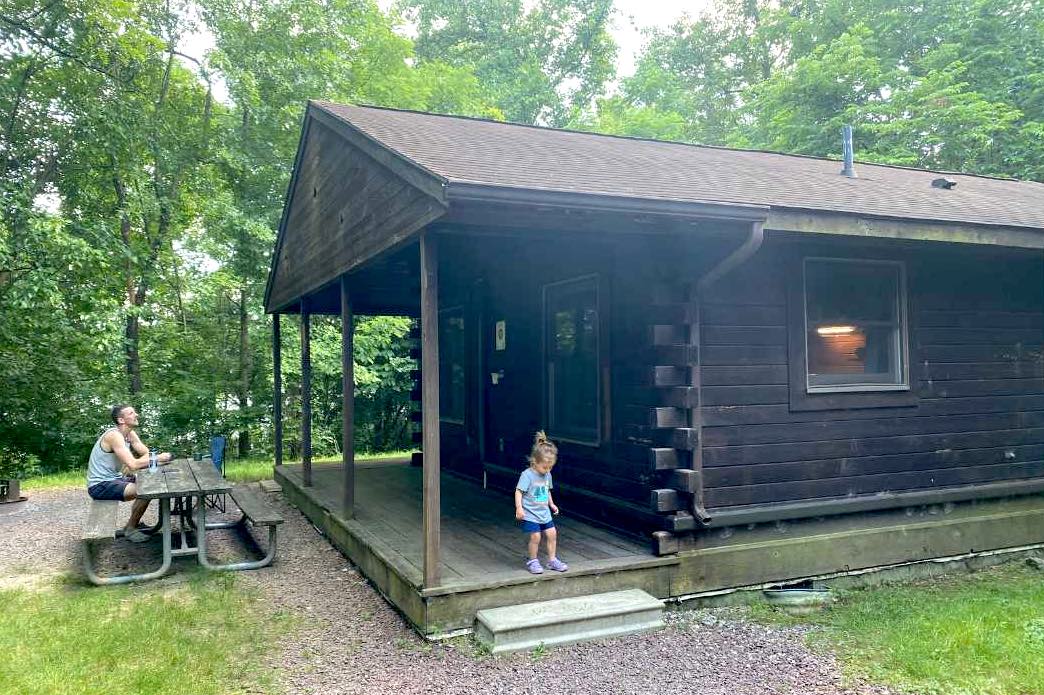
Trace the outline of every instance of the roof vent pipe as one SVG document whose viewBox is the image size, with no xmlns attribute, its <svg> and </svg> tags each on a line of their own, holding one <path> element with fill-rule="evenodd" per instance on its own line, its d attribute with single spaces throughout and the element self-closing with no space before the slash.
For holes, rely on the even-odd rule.
<svg viewBox="0 0 1044 695">
<path fill-rule="evenodd" d="M 853 179 L 857 176 L 853 167 L 854 162 L 853 145 L 853 129 L 851 125 L 844 125 L 842 128 L 843 144 L 843 168 L 840 174 Z"/>
</svg>

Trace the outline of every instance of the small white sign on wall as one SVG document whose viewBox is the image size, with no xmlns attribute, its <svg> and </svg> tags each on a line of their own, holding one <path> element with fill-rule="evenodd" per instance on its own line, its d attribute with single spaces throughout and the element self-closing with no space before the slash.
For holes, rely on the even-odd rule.
<svg viewBox="0 0 1044 695">
<path fill-rule="evenodd" d="M 502 320 L 495 323 L 495 350 L 500 351 L 506 349 L 506 321 Z"/>
</svg>

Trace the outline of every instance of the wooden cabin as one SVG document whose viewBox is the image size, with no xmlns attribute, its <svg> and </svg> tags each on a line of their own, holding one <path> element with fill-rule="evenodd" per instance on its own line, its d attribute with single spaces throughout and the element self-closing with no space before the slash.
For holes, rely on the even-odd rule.
<svg viewBox="0 0 1044 695">
<path fill-rule="evenodd" d="M 477 608 L 635 585 L 666 599 L 1044 542 L 1044 184 L 858 163 L 849 176 L 835 160 L 617 137 L 395 110 L 312 102 L 308 106 L 265 299 L 278 336 L 281 314 L 343 316 L 345 383 L 351 384 L 353 316 L 388 313 L 419 317 L 417 417 L 423 454 L 421 467 L 356 466 L 352 446 L 352 388 L 345 389 L 345 453 L 342 467 L 312 467 L 307 416 L 300 434 L 304 461 L 276 467 L 285 491 L 424 633 L 467 628 Z M 564 512 L 561 553 L 574 567 L 565 575 L 531 577 L 522 569 L 522 535 L 513 529 L 510 495 L 537 428 L 560 445 L 554 493 Z M 309 413 L 308 330 L 302 331 L 303 407 Z M 277 369 L 277 440 L 282 437 Z"/>
</svg>

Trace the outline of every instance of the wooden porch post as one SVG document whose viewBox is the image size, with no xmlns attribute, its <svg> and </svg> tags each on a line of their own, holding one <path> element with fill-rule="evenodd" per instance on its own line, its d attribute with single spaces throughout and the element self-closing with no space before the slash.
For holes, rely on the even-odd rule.
<svg viewBox="0 0 1044 695">
<path fill-rule="evenodd" d="M 425 231 L 420 237 L 421 307 L 421 334 L 422 424 L 423 480 L 423 570 L 425 587 L 438 586 L 440 578 L 440 452 L 438 322 L 438 283 L 437 250 L 435 240 Z"/>
<path fill-rule="evenodd" d="M 342 454 L 344 474 L 343 506 L 342 513 L 346 520 L 354 517 L 355 484 L 354 453 L 354 366 L 353 362 L 354 352 L 354 318 L 350 299 L 347 275 L 342 275 L 341 281 L 342 359 L 342 411 L 343 415 L 342 428 Z"/>
<path fill-rule="evenodd" d="M 283 445 L 282 391 L 281 358 L 281 336 L 280 313 L 273 313 L 273 408 L 274 430 L 274 462 L 276 466 L 282 465 Z"/>
<path fill-rule="evenodd" d="M 302 299 L 300 315 L 301 351 L 301 404 L 302 410 L 301 423 L 302 474 L 304 486 L 312 486 L 311 405 L 311 373 L 310 350 L 310 316 L 306 299 Z"/>
</svg>

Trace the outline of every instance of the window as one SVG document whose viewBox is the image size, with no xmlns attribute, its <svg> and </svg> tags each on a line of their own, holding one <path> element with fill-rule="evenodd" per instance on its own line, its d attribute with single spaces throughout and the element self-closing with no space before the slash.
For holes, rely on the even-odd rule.
<svg viewBox="0 0 1044 695">
<path fill-rule="evenodd" d="M 890 261 L 872 261 L 814 258 L 805 258 L 804 263 L 804 318 L 806 386 L 808 393 L 908 390 L 905 283 L 902 264 Z"/>
<path fill-rule="evenodd" d="M 599 347 L 599 311 L 598 280 L 595 275 L 548 285 L 544 289 L 544 323 L 547 390 L 546 395 L 547 428 L 550 433 L 560 438 L 582 443 L 597 444 L 600 438 Z"/>
<path fill-rule="evenodd" d="M 440 420 L 463 424 L 465 416 L 466 385 L 465 380 L 465 347 L 464 316 L 462 307 L 455 307 L 439 311 L 439 324 Z"/>
</svg>

